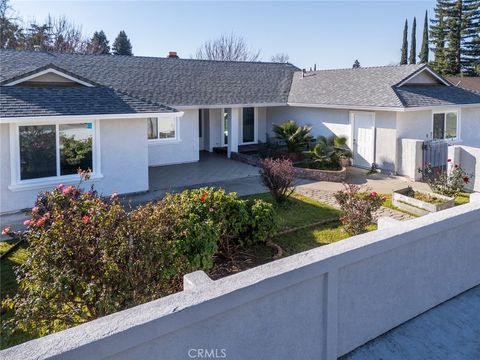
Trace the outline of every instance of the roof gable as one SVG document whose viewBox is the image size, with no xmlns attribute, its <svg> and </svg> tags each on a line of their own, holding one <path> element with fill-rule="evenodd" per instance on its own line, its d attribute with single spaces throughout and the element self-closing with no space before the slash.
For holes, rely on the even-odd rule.
<svg viewBox="0 0 480 360">
<path fill-rule="evenodd" d="M 406 85 L 406 86 L 415 85 L 439 85 L 450 86 L 451 84 L 445 79 L 439 75 L 427 66 L 425 65 L 415 72 L 404 79 L 397 85 L 398 87 Z"/>
<path fill-rule="evenodd" d="M 96 84 L 89 80 L 71 72 L 61 68 L 53 64 L 48 64 L 38 68 L 2 81 L 1 86 L 28 85 L 78 85 L 90 87 L 96 86 Z"/>
</svg>

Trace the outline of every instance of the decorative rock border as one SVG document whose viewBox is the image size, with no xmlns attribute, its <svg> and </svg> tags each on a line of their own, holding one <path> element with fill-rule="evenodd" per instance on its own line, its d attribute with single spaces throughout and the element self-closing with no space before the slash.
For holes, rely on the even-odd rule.
<svg viewBox="0 0 480 360">
<path fill-rule="evenodd" d="M 296 175 L 301 178 L 320 181 L 340 182 L 344 182 L 346 178 L 347 172 L 346 167 L 342 167 L 342 169 L 337 171 L 312 169 L 306 168 L 294 167 Z"/>
</svg>

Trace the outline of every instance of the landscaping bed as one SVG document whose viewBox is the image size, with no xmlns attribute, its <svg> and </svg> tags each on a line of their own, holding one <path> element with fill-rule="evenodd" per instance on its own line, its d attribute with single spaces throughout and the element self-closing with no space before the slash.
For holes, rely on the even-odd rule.
<svg viewBox="0 0 480 360">
<path fill-rule="evenodd" d="M 420 216 L 425 215 L 432 212 L 436 212 L 455 206 L 454 198 L 434 193 L 428 192 L 415 191 L 410 187 L 402 189 L 393 192 L 392 201 L 393 205 L 401 209 Z"/>
<path fill-rule="evenodd" d="M 339 170 L 330 170 L 318 169 L 307 167 L 305 163 L 300 164 L 294 164 L 294 167 L 296 175 L 301 178 L 320 181 L 339 182 L 343 182 L 346 180 L 347 170 L 344 166 Z"/>
</svg>

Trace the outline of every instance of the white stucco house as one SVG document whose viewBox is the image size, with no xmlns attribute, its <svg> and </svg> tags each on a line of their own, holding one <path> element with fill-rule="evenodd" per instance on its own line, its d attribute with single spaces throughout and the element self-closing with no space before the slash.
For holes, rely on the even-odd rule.
<svg viewBox="0 0 480 360">
<path fill-rule="evenodd" d="M 291 120 L 312 126 L 314 135 L 346 135 L 354 154 L 354 165 L 367 168 L 375 161 L 385 171 L 407 175 L 417 165 L 408 163 L 411 155 L 404 145 L 405 138 L 418 140 L 448 138 L 451 144 L 461 147 L 454 152 L 460 159 L 465 148 L 480 159 L 480 93 L 456 87 L 424 65 L 414 65 L 303 72 L 291 64 L 211 61 L 186 59 L 99 55 L 78 55 L 38 52 L 22 52 L 1 50 L 0 58 L 0 213 L 17 211 L 32 205 L 38 192 L 50 189 L 57 183 L 74 183 L 78 182 L 77 167 L 87 167 L 93 170 L 92 182 L 101 193 L 131 193 L 149 190 L 148 168 L 199 161 L 199 151 L 211 151 L 218 147 L 227 147 L 229 155 L 243 145 L 265 142 L 271 134 L 272 124 Z"/>
</svg>

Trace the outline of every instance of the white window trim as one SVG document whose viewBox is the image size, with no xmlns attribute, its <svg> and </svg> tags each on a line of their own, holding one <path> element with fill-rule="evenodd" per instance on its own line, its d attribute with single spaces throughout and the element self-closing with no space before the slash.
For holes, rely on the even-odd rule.
<svg viewBox="0 0 480 360">
<path fill-rule="evenodd" d="M 175 116 L 174 118 L 175 122 L 175 137 L 173 138 L 159 138 L 159 131 L 158 122 L 162 120 L 161 119 L 157 117 L 157 130 L 158 130 L 156 139 L 148 139 L 148 136 L 147 138 L 149 146 L 165 144 L 170 144 L 177 143 L 181 142 L 180 125 L 180 118 Z"/>
<path fill-rule="evenodd" d="M 434 116 L 435 114 L 439 114 L 456 113 L 457 117 L 457 137 L 455 138 L 444 138 L 442 139 L 447 141 L 451 144 L 460 143 L 462 142 L 461 135 L 461 109 L 459 108 L 457 109 L 441 109 L 433 111 L 432 110 L 431 121 L 431 136 L 432 140 L 443 140 L 441 139 L 433 139 L 434 129 Z M 446 128 L 446 115 L 444 118 L 444 132 Z"/>
<path fill-rule="evenodd" d="M 11 123 L 9 128 L 10 138 L 10 165 L 11 181 L 8 187 L 11 191 L 31 190 L 44 188 L 44 187 L 61 183 L 66 183 L 70 184 L 77 183 L 81 180 L 79 174 L 63 175 L 25 180 L 21 180 L 20 175 L 20 157 L 19 134 L 19 126 L 56 125 L 56 131 L 57 173 L 60 173 L 59 168 L 59 133 L 58 128 L 60 124 L 84 123 L 88 120 L 79 120 L 74 121 L 70 120 L 58 120 L 54 122 L 50 121 L 38 121 L 29 123 L 23 122 L 21 124 Z M 103 178 L 101 171 L 100 131 L 99 122 L 96 120 L 89 120 L 92 124 L 93 129 L 92 136 L 92 149 L 93 153 L 92 160 L 92 173 L 89 181 L 95 181 Z"/>
<path fill-rule="evenodd" d="M 253 106 L 254 110 L 254 140 L 250 142 L 243 142 L 243 109 L 245 108 L 241 108 L 240 115 L 240 120 L 241 118 L 240 125 L 240 138 L 239 145 L 243 145 L 256 144 L 258 143 L 258 108 Z"/>
</svg>

